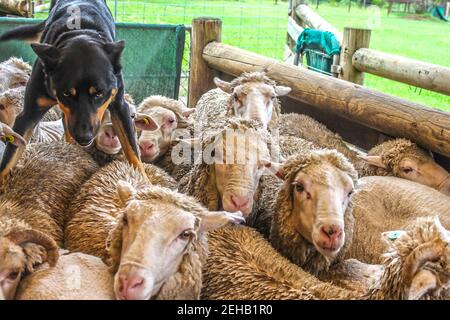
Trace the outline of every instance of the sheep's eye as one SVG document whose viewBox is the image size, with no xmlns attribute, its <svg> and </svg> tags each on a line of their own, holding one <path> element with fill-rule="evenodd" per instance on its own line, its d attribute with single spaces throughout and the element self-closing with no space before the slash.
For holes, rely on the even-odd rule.
<svg viewBox="0 0 450 320">
<path fill-rule="evenodd" d="M 405 173 L 409 173 L 413 171 L 413 168 L 409 167 L 404 167 L 406 168 L 402 168 L 402 171 Z"/>
<path fill-rule="evenodd" d="M 171 124 L 173 124 L 175 121 L 175 119 L 170 119 L 167 121 Z"/>
<path fill-rule="evenodd" d="M 1 104 L 0 105 L 0 110 L 5 110 L 5 106 Z"/>
<path fill-rule="evenodd" d="M 122 221 L 124 226 L 128 226 L 128 218 L 125 216 L 123 216 Z"/>
<path fill-rule="evenodd" d="M 63 94 L 66 98 L 67 97 L 71 95 L 70 91 L 64 91 Z"/>
<path fill-rule="evenodd" d="M 9 280 L 16 280 L 20 274 L 19 272 L 13 272 L 9 274 L 8 277 Z"/>
<path fill-rule="evenodd" d="M 297 192 L 304 192 L 305 190 L 303 184 L 299 183 L 298 185 L 297 183 L 295 187 Z"/>
<path fill-rule="evenodd" d="M 237 94 L 235 93 L 233 93 L 233 97 L 236 102 L 240 102 L 240 100 Z"/>
<path fill-rule="evenodd" d="M 278 97 L 274 94 L 274 95 L 271 96 L 271 99 L 274 100 Z"/>
<path fill-rule="evenodd" d="M 349 197 L 353 194 L 353 190 L 351 190 L 348 194 L 347 196 Z"/>
<path fill-rule="evenodd" d="M 185 241 L 189 239 L 190 239 L 191 235 L 192 235 L 192 231 L 190 230 L 185 230 L 181 233 L 180 233 L 179 237 L 180 239 Z"/>
</svg>

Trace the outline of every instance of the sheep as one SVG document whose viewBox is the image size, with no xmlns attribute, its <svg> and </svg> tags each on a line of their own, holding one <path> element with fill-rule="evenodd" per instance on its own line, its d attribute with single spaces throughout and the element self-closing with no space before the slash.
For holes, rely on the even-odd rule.
<svg viewBox="0 0 450 320">
<path fill-rule="evenodd" d="M 185 129 L 191 126 L 192 122 L 189 117 L 196 109 L 184 107 L 182 102 L 162 96 L 149 96 L 141 103 L 137 109 L 137 113 L 147 115 L 154 119 L 159 126 L 159 130 L 155 130 L 151 131 L 147 130 L 138 132 L 138 143 L 140 148 L 141 160 L 148 163 L 153 162 L 165 154 L 168 150 L 172 141 L 172 135 L 177 128 Z"/>
<path fill-rule="evenodd" d="M 400 138 L 385 142 L 371 149 L 366 156 L 362 157 L 364 164 L 361 169 L 361 176 L 368 176 L 372 175 L 383 176 L 394 176 L 416 182 L 433 188 L 450 197 L 450 173 L 434 161 L 432 154 L 428 152 L 409 140 Z"/>
<path fill-rule="evenodd" d="M 0 122 L 0 161 L 3 157 L 3 156 L 6 146 L 4 142 L 2 141 L 7 141 L 12 143 L 17 146 L 25 146 L 26 142 L 24 138 L 11 129 L 8 125 L 5 124 Z"/>
<path fill-rule="evenodd" d="M 363 288 L 351 289 L 342 288 L 326 281 L 321 281 L 281 256 L 259 233 L 249 227 L 237 226 L 227 226 L 209 233 L 209 255 L 203 271 L 203 279 L 202 299 L 365 299 L 383 300 L 390 299 L 448 299 L 450 280 L 449 276 L 450 248 L 449 233 L 443 228 L 438 219 L 424 218 L 408 228 L 402 236 L 390 244 L 390 248 L 385 255 L 384 266 L 370 266 L 364 270 L 365 275 L 359 270 L 345 269 L 354 278 L 354 271 L 358 277 L 353 282 L 362 280 L 367 285 Z M 364 275 L 370 279 L 363 279 Z"/>
<path fill-rule="evenodd" d="M 30 76 L 31 72 L 31 66 L 19 58 L 12 57 L 6 61 L 0 63 L 0 93 L 8 89 L 23 86 L 25 86 Z"/>
<path fill-rule="evenodd" d="M 63 139 L 64 129 L 61 117 L 56 110 L 59 107 L 54 107 L 47 112 L 42 121 L 38 123 L 33 132 L 30 142 L 43 142 L 60 141 Z M 9 89 L 2 93 L 0 93 L 0 121 L 12 127 L 17 116 L 23 109 L 25 87 L 16 87 L 18 88 Z M 50 119 L 57 119 L 51 122 Z"/>
<path fill-rule="evenodd" d="M 355 220 L 352 244 L 346 253 L 346 257 L 355 258 L 368 263 L 380 263 L 381 255 L 385 247 L 384 243 L 380 240 L 379 235 L 383 231 L 402 228 L 414 218 L 438 214 L 445 228 L 450 229 L 450 198 L 431 188 L 414 182 L 394 177 L 378 177 L 374 176 L 361 178 L 358 183 L 357 192 L 352 196 L 349 207 Z"/>
<path fill-rule="evenodd" d="M 23 110 L 25 90 L 25 86 L 8 89 L 0 93 L 0 121 L 12 127 L 16 118 Z M 61 112 L 58 106 L 53 106 L 44 116 L 41 121 L 55 121 L 61 119 Z"/>
<path fill-rule="evenodd" d="M 35 265 L 47 261 L 53 266 L 58 258 L 58 246 L 62 246 L 65 213 L 69 200 L 84 181 L 98 168 L 94 161 L 82 150 L 76 146 L 63 143 L 53 143 L 49 144 L 30 144 L 26 149 L 18 164 L 0 187 L 0 258 L 0 288 L 7 299 L 13 298 L 18 283 L 23 272 L 32 272 Z"/>
<path fill-rule="evenodd" d="M 416 300 L 443 299 L 448 300 L 450 296 L 450 233 L 442 225 L 437 217 L 423 217 L 417 219 L 407 227 L 402 235 L 396 240 L 389 239 L 390 231 L 382 235 L 388 239 L 388 249 L 383 256 L 384 271 L 381 278 L 371 286 L 367 295 L 371 299 L 405 299 Z"/>
<path fill-rule="evenodd" d="M 335 262 L 342 260 L 342 256 L 349 244 L 352 232 L 353 216 L 346 212 L 349 198 L 357 181 L 357 173 L 351 163 L 340 153 L 335 150 L 321 149 L 302 139 L 286 136 L 280 136 L 280 148 L 287 159 L 281 166 L 270 168 L 275 171 L 275 176 L 264 176 L 261 182 L 262 188 L 260 200 L 264 205 L 249 218 L 248 224 L 256 228 L 268 238 L 274 247 L 293 262 L 312 274 L 317 275 L 326 270 Z"/>
<path fill-rule="evenodd" d="M 196 132 L 203 132 L 208 127 L 211 122 L 223 123 L 227 117 L 236 116 L 246 119 L 253 119 L 261 121 L 264 127 L 270 129 L 274 129 L 278 127 L 278 118 L 280 114 L 280 105 L 277 97 L 286 95 L 292 90 L 288 87 L 278 86 L 262 72 L 252 72 L 250 73 L 244 73 L 230 82 L 226 82 L 218 78 L 214 78 L 214 82 L 218 88 L 209 91 L 202 95 L 196 106 L 197 111 L 194 116 L 195 128 Z"/>
<path fill-rule="evenodd" d="M 266 167 L 271 165 L 272 161 L 278 157 L 277 145 L 273 143 L 273 139 L 271 135 L 258 120 L 247 120 L 234 117 L 226 120 L 225 125 L 211 123 L 208 130 L 204 131 L 203 136 L 199 139 L 202 153 L 200 157 L 194 156 L 195 161 L 191 170 L 181 178 L 179 187 L 180 191 L 193 196 L 210 210 L 217 210 L 221 208 L 231 212 L 239 210 L 247 217 L 252 211 L 257 210 L 260 191 L 259 181 Z M 181 158 L 190 163 L 191 157 Z M 195 155 L 198 150 L 193 150 Z M 229 143 L 235 141 L 236 143 Z"/>
<path fill-rule="evenodd" d="M 354 203 L 360 191 L 350 197 L 357 178 L 357 174 L 350 162 L 341 154 L 334 150 L 320 150 L 298 138 L 281 136 L 279 145 L 284 152 L 296 149 L 299 154 L 290 156 L 286 162 L 277 169 L 276 176 L 284 180 L 284 184 L 276 183 L 273 176 L 263 177 L 271 181 L 262 181 L 263 187 L 261 201 L 267 205 L 254 217 L 250 219 L 250 224 L 267 233 L 270 229 L 269 240 L 280 253 L 305 270 L 317 276 L 322 280 L 334 280 L 337 272 L 329 271 L 336 265 L 344 269 L 351 283 L 358 285 L 365 279 L 369 278 L 371 282 L 378 279 L 374 275 L 376 271 L 380 272 L 379 266 L 352 264 L 348 261 L 343 261 L 344 257 L 360 259 L 367 262 L 375 263 L 380 261 L 366 261 L 349 248 L 358 248 L 358 252 L 366 254 L 372 250 L 381 233 L 399 225 L 390 225 L 384 221 L 389 220 L 391 213 L 386 210 L 379 214 L 381 204 L 388 194 L 393 194 L 390 202 L 393 207 L 408 200 L 411 194 L 400 199 L 396 197 L 395 192 L 403 189 L 399 184 L 389 189 L 384 188 L 384 194 L 367 187 L 366 197 L 357 202 L 365 211 L 367 221 L 360 221 Z M 417 185 L 438 195 L 444 204 L 432 207 L 437 211 L 444 208 L 450 209 L 450 203 L 445 196 L 430 188 L 408 181 L 391 177 L 408 185 Z M 379 196 L 369 202 L 372 192 Z M 371 219 L 380 227 L 372 229 Z M 403 212 L 411 212 L 411 201 L 409 206 Z M 429 205 L 423 214 L 430 214 Z M 358 229 L 360 223 L 359 237 L 354 236 Z M 382 253 L 384 248 L 380 248 L 378 255 Z M 368 292 L 365 288 L 359 292 Z M 426 190 L 417 191 L 423 194 Z M 353 267 L 342 267 L 349 264 Z M 447 218 L 442 217 L 445 224 Z"/>
<path fill-rule="evenodd" d="M 292 113 L 281 115 L 279 131 L 281 135 L 288 135 L 298 137 L 312 142 L 320 147 L 325 148 L 335 149 L 345 155 L 354 165 L 360 176 L 369 176 L 373 175 L 382 176 L 396 176 L 423 184 L 434 188 L 445 194 L 450 195 L 450 174 L 443 168 L 434 161 L 431 153 L 426 151 L 407 139 L 399 138 L 384 142 L 374 147 L 365 154 L 349 148 L 338 134 L 332 132 L 322 124 L 309 116 L 299 114 Z"/>
<path fill-rule="evenodd" d="M 100 258 L 80 253 L 74 253 L 62 252 L 56 265 L 52 268 L 48 268 L 47 264 L 40 265 L 32 274 L 26 276 L 20 283 L 16 296 L 16 300 L 111 300 L 115 299 L 113 288 L 113 276 L 109 271 L 108 266 L 104 264 Z"/>
<path fill-rule="evenodd" d="M 202 299 L 221 300 L 227 299 L 234 300 L 298 299 L 302 300 L 331 299 L 355 299 L 359 296 L 346 289 L 340 288 L 329 283 L 320 281 L 312 275 L 306 272 L 283 257 L 254 229 L 243 226 L 228 226 L 208 233 L 209 255 L 203 270 L 203 278 Z"/>
<path fill-rule="evenodd" d="M 126 162 L 115 161 L 97 172 L 83 186 L 69 208 L 69 219 L 67 224 L 65 241 L 67 248 L 100 257 L 109 264 L 114 275 L 114 288 L 115 296 L 120 299 L 199 299 L 201 284 L 201 269 L 207 254 L 206 232 L 232 221 L 240 222 L 243 218 L 239 213 L 209 212 L 191 197 L 175 192 L 163 186 L 169 178 L 152 165 L 144 165 L 154 171 L 152 175 L 147 171 L 151 184 Z"/>
</svg>

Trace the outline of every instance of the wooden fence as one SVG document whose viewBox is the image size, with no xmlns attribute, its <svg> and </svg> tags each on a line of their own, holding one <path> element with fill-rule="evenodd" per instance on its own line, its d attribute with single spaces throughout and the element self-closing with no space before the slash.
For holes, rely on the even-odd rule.
<svg viewBox="0 0 450 320">
<path fill-rule="evenodd" d="M 240 75 L 242 72 L 263 71 L 278 83 L 292 87 L 289 101 L 283 101 L 283 109 L 312 115 L 331 129 L 337 131 L 348 141 L 362 148 L 367 148 L 379 142 L 383 135 L 408 138 L 443 156 L 438 156 L 438 161 L 446 167 L 450 165 L 450 113 L 431 108 L 370 89 L 350 82 L 324 75 L 287 63 L 282 62 L 251 52 L 221 43 L 221 20 L 204 18 L 193 20 L 193 41 L 191 53 L 191 64 L 194 69 L 199 68 L 200 77 L 191 77 L 189 101 L 196 102 L 202 94 L 214 87 L 213 77 L 219 75 L 223 77 Z M 299 32 L 301 27 L 297 25 L 287 29 L 290 33 Z M 345 33 L 342 40 L 345 41 Z"/>
</svg>

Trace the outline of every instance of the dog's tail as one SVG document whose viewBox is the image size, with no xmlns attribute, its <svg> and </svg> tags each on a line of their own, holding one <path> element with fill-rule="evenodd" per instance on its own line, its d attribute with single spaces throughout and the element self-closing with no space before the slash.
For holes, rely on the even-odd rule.
<svg viewBox="0 0 450 320">
<path fill-rule="evenodd" d="M 27 42 L 39 42 L 41 34 L 44 29 L 46 20 L 42 22 L 37 24 L 27 25 L 21 26 L 7 31 L 0 35 L 0 41 L 17 40 L 21 40 Z"/>
</svg>

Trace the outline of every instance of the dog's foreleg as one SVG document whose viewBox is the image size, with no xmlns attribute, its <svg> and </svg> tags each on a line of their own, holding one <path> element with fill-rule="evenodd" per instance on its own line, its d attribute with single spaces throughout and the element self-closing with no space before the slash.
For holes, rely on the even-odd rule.
<svg viewBox="0 0 450 320">
<path fill-rule="evenodd" d="M 136 168 L 146 177 L 145 169 L 141 161 L 139 156 L 134 125 L 130 113 L 128 104 L 124 101 L 123 96 L 118 94 L 115 101 L 112 102 L 109 108 L 111 113 L 111 118 L 114 129 L 121 143 L 123 151 L 129 163 L 133 165 Z"/>
</svg>

